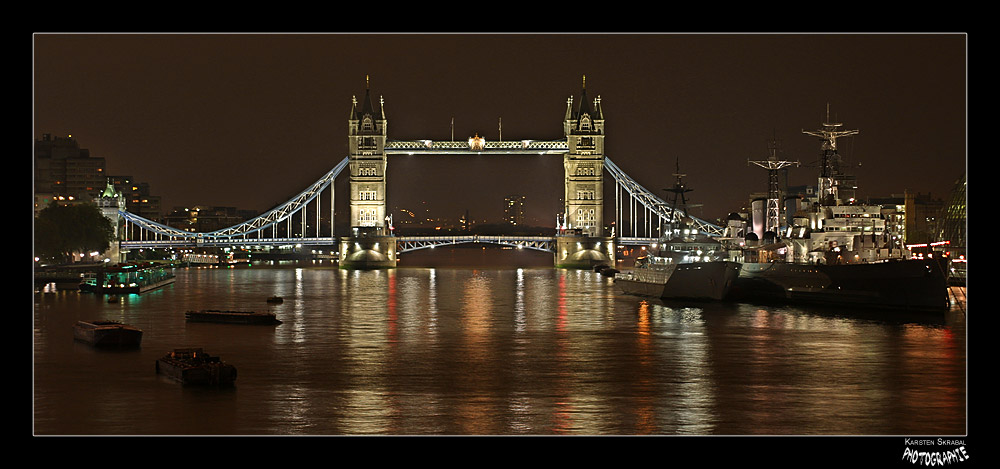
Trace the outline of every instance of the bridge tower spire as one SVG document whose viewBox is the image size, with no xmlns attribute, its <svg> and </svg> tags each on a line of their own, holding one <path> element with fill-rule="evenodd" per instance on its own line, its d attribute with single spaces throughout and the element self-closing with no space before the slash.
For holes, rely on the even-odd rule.
<svg viewBox="0 0 1000 469">
<path fill-rule="evenodd" d="M 387 161 L 385 147 L 387 132 L 387 122 L 384 110 L 384 101 L 380 95 L 376 105 L 371 92 L 369 78 L 366 74 L 365 93 L 360 103 L 352 97 L 352 109 L 348 122 L 351 230 L 350 236 L 341 239 L 340 268 L 378 268 L 395 267 L 395 242 L 391 240 L 392 234 L 387 220 L 386 199 L 386 177 Z"/>
</svg>

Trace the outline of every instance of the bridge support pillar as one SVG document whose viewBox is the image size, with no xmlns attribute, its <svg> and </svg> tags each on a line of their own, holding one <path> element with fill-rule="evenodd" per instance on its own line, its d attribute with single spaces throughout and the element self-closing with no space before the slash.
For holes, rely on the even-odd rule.
<svg viewBox="0 0 1000 469">
<path fill-rule="evenodd" d="M 606 265 L 613 268 L 615 264 L 615 242 L 613 237 L 600 237 L 572 234 L 574 235 L 556 235 L 556 247 L 554 255 L 554 264 L 556 268 L 590 269 L 598 265 Z"/>
<path fill-rule="evenodd" d="M 395 236 L 373 235 L 371 236 L 358 236 L 342 237 L 340 242 L 339 257 L 339 265 L 340 269 L 362 270 L 395 268 L 397 264 L 396 247 L 396 241 Z"/>
</svg>

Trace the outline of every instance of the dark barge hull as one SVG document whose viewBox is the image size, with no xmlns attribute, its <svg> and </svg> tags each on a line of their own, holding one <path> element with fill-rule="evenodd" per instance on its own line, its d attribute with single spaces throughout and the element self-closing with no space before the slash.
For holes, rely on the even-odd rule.
<svg viewBox="0 0 1000 469">
<path fill-rule="evenodd" d="M 743 264 L 739 277 L 735 281 L 732 293 L 734 299 L 746 301 L 761 301 L 806 304 L 815 304 L 915 311 L 946 311 L 950 306 L 947 285 L 947 273 L 936 260 L 905 260 L 879 263 L 835 265 L 808 265 L 781 263 L 753 264 Z"/>
<path fill-rule="evenodd" d="M 79 321 L 74 327 L 74 340 L 84 342 L 96 347 L 123 348 L 140 347 L 142 336 L 142 331 L 134 327 L 113 321 Z"/>
<path fill-rule="evenodd" d="M 200 311 L 188 311 L 185 319 L 189 322 L 200 322 L 234 324 L 263 325 L 274 325 L 281 324 L 274 313 L 266 313 L 235 311 L 209 310 L 204 310 Z"/>
<path fill-rule="evenodd" d="M 218 357 L 213 357 L 199 349 L 177 349 L 156 361 L 156 374 L 162 374 L 184 384 L 197 385 L 217 385 L 222 386 L 233 385 L 236 379 L 237 373 L 234 366 L 221 361 Z"/>
</svg>

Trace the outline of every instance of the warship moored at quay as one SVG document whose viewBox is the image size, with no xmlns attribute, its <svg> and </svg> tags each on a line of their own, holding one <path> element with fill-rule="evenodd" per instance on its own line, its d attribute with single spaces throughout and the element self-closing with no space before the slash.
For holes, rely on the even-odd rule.
<svg viewBox="0 0 1000 469">
<path fill-rule="evenodd" d="M 771 176 L 765 223 L 745 235 L 743 246 L 732 259 L 741 262 L 741 269 L 732 291 L 733 298 L 742 301 L 772 301 L 915 311 L 945 311 L 950 307 L 947 257 L 917 258 L 890 232 L 880 206 L 859 204 L 854 197 L 854 178 L 841 172 L 841 160 L 836 147 L 837 138 L 857 134 L 858 130 L 840 130 L 840 123 L 829 123 L 829 111 L 822 130 L 802 132 L 822 138 L 821 167 L 815 197 L 798 199 L 796 208 L 785 212 L 791 215 L 786 227 L 780 225 L 778 215 L 778 194 L 776 170 L 786 163 L 778 159 L 773 148 L 768 161 L 755 163 L 770 170 Z"/>
<path fill-rule="evenodd" d="M 946 270 L 939 260 L 929 259 L 901 259 L 867 263 L 821 264 L 808 264 L 785 262 L 749 262 L 743 264 L 733 290 L 733 295 L 736 299 L 754 301 L 804 303 L 918 311 L 945 311 L 950 305 Z"/>
<path fill-rule="evenodd" d="M 111 320 L 87 320 L 77 322 L 74 327 L 74 339 L 98 347 L 134 348 L 140 346 L 143 332 L 136 327 Z"/>
<path fill-rule="evenodd" d="M 219 357 L 210 355 L 199 348 L 183 348 L 174 350 L 156 361 L 156 373 L 165 375 L 184 384 L 199 385 L 218 385 L 222 386 L 233 385 L 236 379 L 237 372 L 234 366 L 224 362 Z"/>
</svg>

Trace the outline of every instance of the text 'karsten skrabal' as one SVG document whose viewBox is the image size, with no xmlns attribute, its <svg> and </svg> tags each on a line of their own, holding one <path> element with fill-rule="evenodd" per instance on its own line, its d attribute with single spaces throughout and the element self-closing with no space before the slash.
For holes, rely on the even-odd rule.
<svg viewBox="0 0 1000 469">
<path fill-rule="evenodd" d="M 965 445 L 965 441 L 961 439 L 951 439 L 937 438 L 936 440 L 932 439 L 922 439 L 904 438 L 904 444 L 908 446 L 929 445 L 944 445 L 963 446 Z"/>
</svg>

